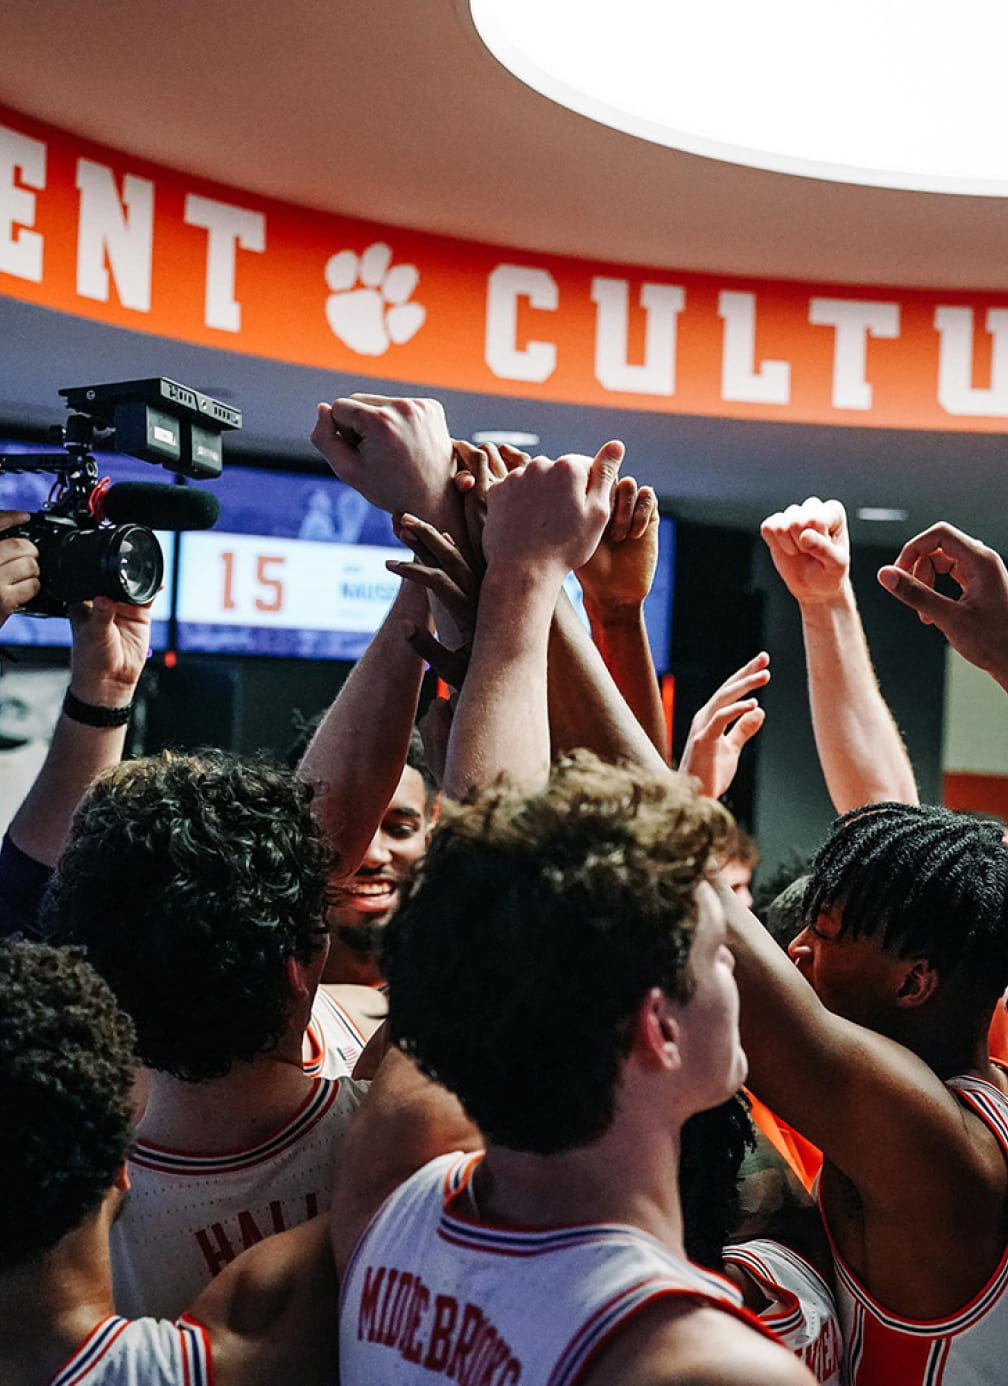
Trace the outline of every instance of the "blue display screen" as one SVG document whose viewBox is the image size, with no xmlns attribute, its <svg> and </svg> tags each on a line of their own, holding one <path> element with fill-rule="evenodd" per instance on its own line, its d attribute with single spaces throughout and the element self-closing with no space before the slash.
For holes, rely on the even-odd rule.
<svg viewBox="0 0 1008 1386">
<path fill-rule="evenodd" d="M 165 588 L 155 603 L 152 649 L 166 649 L 174 613 L 176 647 L 183 652 L 355 660 L 362 653 L 398 590 L 398 581 L 385 568 L 386 559 L 405 555 L 392 530 L 390 516 L 372 506 L 351 488 L 329 476 L 227 465 L 218 481 L 199 484 L 219 497 L 220 516 L 213 530 L 180 535 L 176 551 L 173 535 L 161 535 L 166 564 Z M 675 524 L 665 517 L 660 524 L 660 554 L 654 584 L 645 605 L 645 616 L 656 668 L 668 669 L 674 568 Z M 0 644 L 69 645 L 69 626 L 64 619 L 14 616 L 3 627 Z M 54 478 L 50 475 L 5 472 L 0 473 L 0 508 L 36 511 L 44 503 Z M 117 480 L 167 481 L 168 473 L 116 453 L 94 453 L 101 470 Z M 52 451 L 36 444 L 0 444 L 0 453 Z M 574 579 L 567 584 L 576 603 L 581 599 Z"/>
</svg>

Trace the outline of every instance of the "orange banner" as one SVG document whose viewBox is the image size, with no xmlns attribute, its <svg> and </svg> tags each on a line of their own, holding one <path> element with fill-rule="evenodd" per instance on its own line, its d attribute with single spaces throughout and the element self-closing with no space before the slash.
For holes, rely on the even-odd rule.
<svg viewBox="0 0 1008 1386">
<path fill-rule="evenodd" d="M 218 185 L 86 142 L 0 106 L 0 294 L 110 324 L 199 344 L 357 375 L 427 382 L 432 386 L 612 407 L 796 422 L 997 432 L 1008 418 L 1008 299 L 987 294 L 747 280 L 579 261 L 467 242 L 306 210 Z"/>
</svg>

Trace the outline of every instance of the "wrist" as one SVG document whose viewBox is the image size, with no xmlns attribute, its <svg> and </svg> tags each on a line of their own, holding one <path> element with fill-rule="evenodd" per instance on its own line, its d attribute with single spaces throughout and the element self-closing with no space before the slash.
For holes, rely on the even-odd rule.
<svg viewBox="0 0 1008 1386">
<path fill-rule="evenodd" d="M 604 628 L 637 628 L 643 621 L 643 602 L 635 600 L 622 600 L 603 597 L 590 597 L 585 593 L 584 602 L 585 610 L 593 626 L 597 624 Z"/>
<path fill-rule="evenodd" d="M 136 679 L 127 682 L 105 677 L 88 677 L 71 671 L 69 690 L 76 698 L 91 705 L 108 708 L 119 708 L 130 704 L 134 697 L 137 684 Z"/>
<path fill-rule="evenodd" d="M 803 621 L 807 624 L 818 622 L 826 623 L 833 620 L 838 615 L 844 615 L 856 610 L 856 603 L 852 586 L 848 577 L 838 587 L 824 594 L 805 594 L 797 599 Z"/>
<path fill-rule="evenodd" d="M 97 703 L 83 698 L 69 687 L 65 694 L 61 710 L 64 717 L 78 724 L 101 729 L 112 729 L 124 727 L 130 718 L 133 706 L 132 700 L 109 703 Z"/>
<path fill-rule="evenodd" d="M 480 584 L 480 605 L 487 595 L 501 595 L 506 598 L 509 593 L 514 599 L 523 599 L 533 592 L 550 592 L 550 603 L 555 603 L 558 592 L 562 589 L 568 570 L 563 564 L 542 556 L 517 556 L 513 554 L 493 556 L 487 559 L 487 567 Z"/>
</svg>

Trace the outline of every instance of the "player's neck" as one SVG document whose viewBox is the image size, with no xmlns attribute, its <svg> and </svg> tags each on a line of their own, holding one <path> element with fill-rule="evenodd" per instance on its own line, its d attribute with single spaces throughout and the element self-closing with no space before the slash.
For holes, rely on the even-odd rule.
<svg viewBox="0 0 1008 1386">
<path fill-rule="evenodd" d="M 334 935 L 331 939 L 330 951 L 322 975 L 322 981 L 326 984 L 353 984 L 371 987 L 379 986 L 383 980 L 376 958 L 372 953 L 355 951 L 346 945 L 339 937 Z"/>
<path fill-rule="evenodd" d="M 530 1228 L 604 1222 L 628 1224 L 650 1234 L 679 1255 L 684 1255 L 682 1240 L 682 1217 L 677 1180 L 668 1172 L 678 1170 L 679 1138 L 655 1140 L 644 1133 L 633 1143 L 616 1126 L 591 1144 L 545 1157 L 490 1144 L 474 1179 L 475 1211 L 486 1222 Z"/>
<path fill-rule="evenodd" d="M 907 1018 L 904 1034 L 895 1036 L 922 1059 L 944 1081 L 956 1076 L 968 1074 L 990 1079 L 1000 1086 L 1001 1081 L 990 1067 L 988 1036 L 990 1017 L 985 1015 L 965 1020 L 961 1012 L 947 1007 L 944 1014 L 936 1008 L 925 1017 L 915 1015 Z"/>
<path fill-rule="evenodd" d="M 104 1204 L 99 1213 L 63 1238 L 55 1248 L 25 1266 L 0 1276 L 0 1380 L 7 1386 L 46 1386 L 102 1320 L 114 1313 L 108 1242 L 110 1217 Z"/>
<path fill-rule="evenodd" d="M 304 1072 L 300 1062 L 273 1054 L 235 1065 L 225 1077 L 196 1083 L 186 1082 L 156 1071 L 152 1072 L 147 1107 L 137 1129 L 138 1140 L 191 1154 L 206 1155 L 248 1148 L 261 1142 L 292 1118 L 310 1093 L 315 1081 Z"/>
</svg>

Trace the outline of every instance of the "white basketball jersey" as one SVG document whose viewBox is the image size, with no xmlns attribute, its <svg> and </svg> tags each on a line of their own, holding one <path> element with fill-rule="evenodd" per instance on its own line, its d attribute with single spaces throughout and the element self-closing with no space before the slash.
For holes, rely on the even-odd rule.
<svg viewBox="0 0 1008 1386">
<path fill-rule="evenodd" d="M 655 1239 L 633 1227 L 616 1224 L 579 1225 L 531 1231 L 493 1226 L 464 1217 L 457 1206 L 481 1157 L 455 1154 L 435 1159 L 400 1186 L 379 1211 L 358 1244 L 344 1278 L 340 1323 L 340 1379 L 343 1386 L 430 1386 L 440 1378 L 464 1386 L 573 1386 L 620 1328 L 645 1305 L 672 1295 L 719 1308 L 771 1337 L 741 1305 L 740 1293 L 726 1280 L 674 1255 Z"/>
<path fill-rule="evenodd" d="M 771 1302 L 758 1316 L 809 1368 L 823 1386 L 841 1386 L 842 1339 L 835 1300 L 826 1282 L 804 1258 L 779 1243 L 760 1238 L 724 1248 L 724 1261 L 739 1266 L 750 1275 Z"/>
<path fill-rule="evenodd" d="M 131 1321 L 111 1315 L 97 1325 L 69 1360 L 51 1380 L 50 1386 L 212 1386 L 213 1378 L 210 1344 L 202 1326 L 187 1317 L 175 1323 L 146 1319 Z"/>
<path fill-rule="evenodd" d="M 208 1156 L 182 1153 L 138 1141 L 129 1160 L 130 1188 L 110 1236 L 116 1306 L 129 1317 L 176 1318 L 224 1266 L 243 1250 L 273 1234 L 302 1224 L 328 1208 L 335 1160 L 349 1124 L 367 1086 L 348 1078 L 335 1080 L 313 1079 L 309 1096 L 290 1120 L 255 1148 Z"/>
<path fill-rule="evenodd" d="M 312 1077 L 338 1078 L 350 1075 L 367 1042 L 365 1036 L 347 1011 L 320 987 L 316 992 L 303 1044 L 303 1064 L 306 1072 Z"/>
<path fill-rule="evenodd" d="M 912 1321 L 889 1312 L 876 1302 L 832 1246 L 836 1273 L 836 1296 L 844 1337 L 847 1379 L 851 1386 L 960 1386 L 997 1386 L 1008 1379 L 1008 1246 L 988 1283 L 958 1312 L 941 1321 Z M 962 1104 L 977 1114 L 995 1134 L 1008 1161 L 1008 1097 L 990 1083 L 971 1077 L 958 1077 L 946 1083 Z"/>
</svg>

